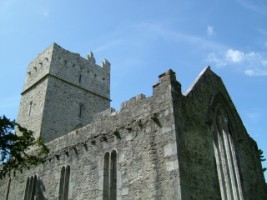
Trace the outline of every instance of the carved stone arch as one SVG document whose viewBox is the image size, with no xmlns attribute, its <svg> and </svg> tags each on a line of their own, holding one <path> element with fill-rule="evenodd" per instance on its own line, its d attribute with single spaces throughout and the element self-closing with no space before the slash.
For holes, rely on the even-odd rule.
<svg viewBox="0 0 267 200">
<path fill-rule="evenodd" d="M 220 112 L 231 128 L 232 132 L 231 133 L 235 132 L 233 133 L 236 133 L 232 135 L 235 141 L 235 143 L 238 138 L 238 129 L 236 125 L 238 124 L 237 119 L 234 113 L 235 112 L 235 108 L 231 106 L 231 103 L 233 102 L 228 102 L 227 100 L 222 93 L 217 93 L 217 94 L 211 97 L 208 114 L 207 119 L 208 123 L 211 124 L 215 123 L 216 117 Z"/>
<path fill-rule="evenodd" d="M 209 118 L 211 126 L 211 132 L 213 140 L 213 147 L 216 165 L 219 185 L 222 200 L 223 199 L 243 200 L 243 196 L 241 184 L 241 181 L 236 150 L 236 134 L 233 127 L 236 123 L 231 107 L 222 94 L 217 94 L 211 101 L 209 114 Z"/>
</svg>

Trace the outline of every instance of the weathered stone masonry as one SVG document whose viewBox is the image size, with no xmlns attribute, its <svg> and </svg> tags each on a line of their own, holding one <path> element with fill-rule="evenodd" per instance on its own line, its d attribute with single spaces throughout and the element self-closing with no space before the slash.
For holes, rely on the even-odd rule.
<svg viewBox="0 0 267 200">
<path fill-rule="evenodd" d="M 100 73 L 96 77 L 103 76 L 96 83 L 102 84 L 106 91 L 99 89 L 103 86 L 94 86 L 94 75 L 86 77 L 83 73 L 71 78 L 74 73 L 68 74 L 69 68 L 56 69 L 59 65 L 52 65 L 59 74 L 48 75 L 29 89 L 36 99 L 22 99 L 21 112 L 29 114 L 23 103 L 27 101 L 27 108 L 32 100 L 34 107 L 40 107 L 39 112 L 32 107 L 31 113 L 34 117 L 25 120 L 25 124 L 38 130 L 44 125 L 46 131 L 40 134 L 47 138 L 47 144 L 51 151 L 45 163 L 6 178 L 0 182 L 0 199 L 48 199 L 156 199 L 251 199 L 266 199 L 265 185 L 256 143 L 249 137 L 235 108 L 220 78 L 211 71 L 209 67 L 203 70 L 192 87 L 183 95 L 181 91 L 181 85 L 177 80 L 173 71 L 169 70 L 159 76 L 159 82 L 153 86 L 153 94 L 150 98 L 140 94 L 123 103 L 119 112 L 109 107 L 109 64 L 106 60 L 102 68 L 98 66 L 97 70 L 108 70 Z M 85 109 L 100 99 L 104 100 L 98 104 L 98 110 L 94 110 L 85 117 L 88 121 L 87 125 L 72 131 L 65 129 L 59 134 L 55 133 L 63 126 L 74 127 L 81 122 L 75 119 L 84 118 L 80 114 L 80 107 L 69 108 L 74 116 L 67 115 L 64 105 L 81 105 L 77 102 L 83 102 Z M 60 57 L 70 56 L 70 59 L 63 60 L 64 65 L 78 58 L 54 44 L 52 56 L 57 60 L 60 51 Z M 79 89 L 79 81 L 89 81 L 92 86 Z M 43 114 L 49 119 L 35 117 Z M 51 129 L 54 120 L 59 124 Z M 83 94 L 84 89 L 88 89 L 89 95 Z M 52 101 L 55 106 L 44 106 Z M 49 54 L 50 48 L 40 56 Z M 40 92 L 46 90 L 46 97 Z M 33 127 L 30 120 L 36 120 Z M 90 53 L 89 60 L 94 57 Z M 64 81 L 57 81 L 60 77 Z M 70 99 L 74 95 L 78 98 Z M 53 85 L 49 90 L 49 84 Z M 28 93 L 24 91 L 22 96 Z M 76 89 L 80 91 L 74 94 Z M 70 120 L 74 121 L 73 125 Z"/>
<path fill-rule="evenodd" d="M 71 131 L 87 124 L 91 122 L 94 114 L 98 113 L 110 107 L 110 63 L 106 60 L 103 61 L 102 66 L 96 64 L 92 53 L 88 54 L 88 59 L 81 58 L 79 54 L 75 54 L 68 51 L 53 43 L 48 49 L 43 52 L 29 65 L 21 100 L 18 120 L 22 125 L 27 127 L 34 132 L 36 136 L 42 136 L 43 140 L 48 142 Z"/>
</svg>

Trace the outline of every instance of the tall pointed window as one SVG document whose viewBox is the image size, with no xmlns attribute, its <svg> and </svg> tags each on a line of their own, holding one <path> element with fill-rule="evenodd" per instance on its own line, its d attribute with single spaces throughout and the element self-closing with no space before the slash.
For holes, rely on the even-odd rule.
<svg viewBox="0 0 267 200">
<path fill-rule="evenodd" d="M 109 160 L 110 154 L 108 153 L 106 153 L 104 157 L 104 169 L 103 180 L 104 178 L 103 183 L 103 200 L 109 200 Z"/>
<path fill-rule="evenodd" d="M 60 179 L 59 196 L 59 200 L 68 200 L 69 183 L 70 175 L 70 166 L 65 167 L 67 168 L 63 167 L 62 166 Z"/>
<path fill-rule="evenodd" d="M 27 179 L 26 187 L 24 196 L 24 200 L 33 200 L 36 196 L 36 190 L 37 176 L 35 175 L 36 176 Z"/>
<path fill-rule="evenodd" d="M 106 153 L 104 157 L 104 162 L 103 187 L 103 200 L 116 200 L 117 192 L 117 154 L 115 150 L 114 150 L 110 153 L 112 154 Z"/>
<path fill-rule="evenodd" d="M 220 189 L 221 195 L 222 200 L 226 200 L 230 199 L 237 200 L 242 200 L 243 198 L 239 170 L 237 162 L 236 152 L 234 144 L 233 137 L 232 127 L 227 115 L 221 109 L 217 109 L 215 119 L 213 126 L 214 139 L 213 144 L 214 150 L 219 182 Z"/>
</svg>

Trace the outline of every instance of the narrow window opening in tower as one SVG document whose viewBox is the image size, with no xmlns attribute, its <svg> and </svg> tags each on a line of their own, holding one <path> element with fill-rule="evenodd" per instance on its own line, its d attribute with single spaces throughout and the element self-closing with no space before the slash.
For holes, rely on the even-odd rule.
<svg viewBox="0 0 267 200">
<path fill-rule="evenodd" d="M 83 117 L 84 105 L 85 104 L 80 103 L 79 106 L 79 116 L 78 114 L 79 118 L 81 118 Z"/>
<path fill-rule="evenodd" d="M 82 74 L 80 74 L 79 77 L 79 82 L 81 85 L 82 78 Z"/>
<path fill-rule="evenodd" d="M 32 110 L 32 108 L 33 102 L 30 102 L 29 106 L 29 110 L 28 115 L 31 116 Z"/>
</svg>

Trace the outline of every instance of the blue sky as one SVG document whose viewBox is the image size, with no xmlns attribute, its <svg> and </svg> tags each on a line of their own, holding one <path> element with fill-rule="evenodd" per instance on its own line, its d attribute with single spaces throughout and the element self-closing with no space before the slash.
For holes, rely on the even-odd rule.
<svg viewBox="0 0 267 200">
<path fill-rule="evenodd" d="M 112 107 L 119 109 L 122 102 L 140 93 L 150 96 L 152 92 L 152 85 L 158 81 L 158 75 L 171 68 L 175 71 L 184 93 L 204 67 L 210 65 L 213 71 L 221 76 L 249 133 L 256 141 L 267 157 L 267 63 L 267 0 L 190 0 L 186 1 L 176 0 L 134 0 L 86 0 L 74 1 L 66 0 L 62 1 L 42 0 L 37 1 L 29 0 L 0 0 L 0 54 L 1 64 L 0 83 L 0 115 L 4 114 L 10 118 L 16 118 L 27 65 L 42 51 L 54 42 L 71 51 L 85 56 L 92 50 L 99 64 L 106 58 L 111 62 L 111 91 Z"/>
</svg>

